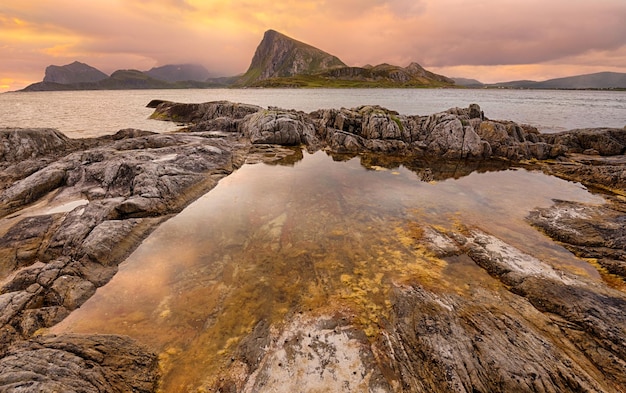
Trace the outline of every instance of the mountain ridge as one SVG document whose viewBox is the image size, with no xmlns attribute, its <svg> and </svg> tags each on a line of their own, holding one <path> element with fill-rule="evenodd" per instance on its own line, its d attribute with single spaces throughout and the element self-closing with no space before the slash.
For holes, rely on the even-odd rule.
<svg viewBox="0 0 626 393">
<path fill-rule="evenodd" d="M 168 89 L 234 87 L 379 87 L 389 88 L 398 87 L 453 87 L 531 89 L 626 89 L 626 73 L 604 72 L 571 76 L 541 81 L 515 81 L 484 84 L 475 79 L 461 78 L 451 78 L 431 72 L 414 62 L 404 67 L 384 63 L 375 66 L 369 65 L 361 67 L 348 66 L 336 56 L 273 30 L 267 30 L 257 47 L 248 69 L 245 73 L 238 76 L 211 78 L 207 69 L 198 64 L 171 64 L 152 68 L 148 71 L 128 70 L 118 70 L 110 76 L 91 66 L 77 61 L 64 66 L 47 66 L 44 81 L 29 85 L 21 91 L 140 89 Z"/>
<path fill-rule="evenodd" d="M 474 79 L 457 78 L 453 78 L 458 85 L 469 87 L 498 88 L 523 89 L 569 89 L 573 90 L 580 89 L 626 89 L 626 73 L 609 72 L 609 71 L 555 78 L 542 81 L 522 80 L 485 84 Z"/>
</svg>

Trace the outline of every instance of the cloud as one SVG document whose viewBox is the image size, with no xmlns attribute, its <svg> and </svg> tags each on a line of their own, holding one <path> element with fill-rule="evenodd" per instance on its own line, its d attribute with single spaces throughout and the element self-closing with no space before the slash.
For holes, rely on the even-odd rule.
<svg viewBox="0 0 626 393">
<path fill-rule="evenodd" d="M 523 73 L 525 69 L 534 76 L 540 68 L 553 70 L 560 64 L 575 72 L 577 64 L 580 70 L 603 66 L 625 72 L 624 52 L 626 43 L 626 3 L 622 0 L 496 0 L 475 0 L 471 2 L 460 0 L 257 0 L 133 0 L 117 1 L 95 0 L 4 0 L 0 6 L 0 46 L 3 56 L 0 66 L 0 77 L 23 81 L 29 71 L 32 82 L 40 80 L 44 67 L 50 64 L 66 64 L 75 60 L 84 61 L 108 73 L 120 68 L 148 69 L 156 65 L 180 62 L 199 62 L 216 75 L 230 75 L 245 71 L 264 31 L 271 28 L 336 55 L 350 65 L 389 63 L 403 65 L 416 61 L 428 68 L 443 70 L 478 70 L 495 75 L 498 68 Z"/>
</svg>

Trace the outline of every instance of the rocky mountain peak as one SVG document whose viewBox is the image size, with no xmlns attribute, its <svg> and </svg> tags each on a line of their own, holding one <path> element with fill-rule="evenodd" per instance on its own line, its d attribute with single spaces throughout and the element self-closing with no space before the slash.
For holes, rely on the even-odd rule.
<svg viewBox="0 0 626 393">
<path fill-rule="evenodd" d="M 256 81 L 280 77 L 288 77 L 296 75 L 306 75 L 318 73 L 332 69 L 347 66 L 339 58 L 305 43 L 293 39 L 274 30 L 267 30 L 256 50 L 248 70 L 241 80 L 242 84 L 248 84 Z"/>
<path fill-rule="evenodd" d="M 97 82 L 108 78 L 108 75 L 97 69 L 87 64 L 75 61 L 73 63 L 62 66 L 51 65 L 46 68 L 45 73 L 44 82 L 50 82 L 62 84 L 69 84 L 89 82 Z"/>
</svg>

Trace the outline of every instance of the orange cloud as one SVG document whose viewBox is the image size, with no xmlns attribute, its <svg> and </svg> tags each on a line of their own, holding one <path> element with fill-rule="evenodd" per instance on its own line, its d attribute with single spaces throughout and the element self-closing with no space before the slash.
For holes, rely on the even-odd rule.
<svg viewBox="0 0 626 393">
<path fill-rule="evenodd" d="M 471 3 L 461 0 L 212 0 L 132 0 L 118 1 L 96 0 L 3 0 L 0 10 L 0 44 L 3 60 L 0 64 L 0 76 L 21 80 L 39 81 L 48 64 L 66 64 L 78 59 L 110 73 L 119 68 L 147 69 L 156 65 L 180 62 L 199 62 L 216 75 L 233 75 L 246 70 L 264 31 L 271 28 L 336 55 L 350 65 L 378 64 L 383 62 L 405 65 L 413 61 L 451 76 L 473 77 L 487 81 L 516 76 L 522 79 L 533 79 L 539 76 L 563 76 L 594 70 L 614 70 L 626 72 L 626 2 L 619 0 L 580 1 L 576 0 L 477 0 Z"/>
</svg>

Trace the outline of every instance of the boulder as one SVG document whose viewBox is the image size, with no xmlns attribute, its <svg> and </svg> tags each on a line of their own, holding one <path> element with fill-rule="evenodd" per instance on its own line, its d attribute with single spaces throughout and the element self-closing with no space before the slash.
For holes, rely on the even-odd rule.
<svg viewBox="0 0 626 393">
<path fill-rule="evenodd" d="M 307 116 L 302 113 L 292 111 L 274 110 L 262 110 L 246 118 L 242 126 L 243 134 L 250 139 L 251 143 L 256 144 L 300 145 L 303 144 L 315 144 L 317 140 L 314 125 Z"/>
</svg>

